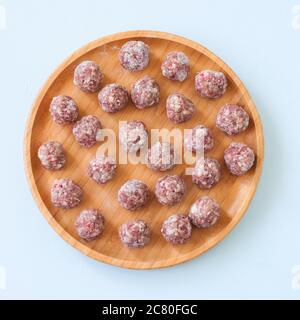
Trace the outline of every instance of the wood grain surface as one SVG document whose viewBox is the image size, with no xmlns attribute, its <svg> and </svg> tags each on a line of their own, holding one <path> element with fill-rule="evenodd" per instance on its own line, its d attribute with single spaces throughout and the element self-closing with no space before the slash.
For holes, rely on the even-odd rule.
<svg viewBox="0 0 300 320">
<path fill-rule="evenodd" d="M 142 269 L 162 268 L 178 264 L 198 256 L 212 247 L 223 239 L 241 219 L 248 207 L 256 189 L 262 169 L 264 147 L 262 125 L 256 107 L 241 81 L 229 67 L 217 57 L 199 44 L 176 35 L 154 31 L 131 31 L 112 35 L 92 42 L 72 54 L 49 78 L 41 90 L 33 106 L 29 118 L 25 136 L 25 166 L 30 187 L 37 205 L 49 223 L 64 240 L 85 254 L 100 261 L 125 268 Z M 173 207 L 165 207 L 158 203 L 153 195 L 148 205 L 136 212 L 129 212 L 121 208 L 116 199 L 119 187 L 128 179 L 136 178 L 145 181 L 153 192 L 158 178 L 166 174 L 151 171 L 144 164 L 132 165 L 119 165 L 115 178 L 106 185 L 98 185 L 87 176 L 86 171 L 88 163 L 95 155 L 100 143 L 90 149 L 81 148 L 72 135 L 72 126 L 61 126 L 53 122 L 50 116 L 49 107 L 52 97 L 61 94 L 71 95 L 78 104 L 81 116 L 89 114 L 97 115 L 104 128 L 112 128 L 118 135 L 118 125 L 120 120 L 142 120 L 148 128 L 177 128 L 181 130 L 193 127 L 198 124 L 203 124 L 211 128 L 215 139 L 215 148 L 207 155 L 218 159 L 222 166 L 222 181 L 209 191 L 201 190 L 191 182 L 191 176 L 184 176 L 188 191 L 182 203 Z M 145 110 L 139 110 L 131 104 L 118 113 L 110 114 L 103 112 L 98 103 L 97 94 L 85 94 L 73 85 L 73 70 L 82 60 L 93 60 L 99 64 L 105 76 L 104 85 L 114 82 L 120 83 L 129 89 L 133 82 L 146 74 L 155 78 L 161 86 L 161 99 L 159 105 Z M 162 223 L 169 215 L 177 213 L 187 213 L 192 203 L 201 195 L 210 195 L 218 201 L 222 208 L 220 222 L 215 226 L 206 230 L 193 229 L 192 239 L 187 244 L 174 246 L 166 242 L 160 233 Z M 215 119 L 218 111 L 224 103 L 239 103 L 249 112 L 251 119 L 250 127 L 240 135 L 232 137 L 227 136 L 215 127 Z M 253 169 L 245 175 L 237 178 L 229 174 L 224 164 L 223 153 L 231 141 L 243 142 L 254 148 L 257 158 L 256 163 Z M 133 73 L 125 70 L 120 66 L 118 59 L 119 49 L 127 40 L 141 39 L 151 47 L 151 62 L 145 70 Z M 225 73 L 229 81 L 228 90 L 222 98 L 215 100 L 202 99 L 194 90 L 194 79 L 196 72 L 205 69 L 219 70 Z M 82 187 L 84 194 L 82 204 L 71 210 L 64 210 L 53 207 L 50 200 L 50 190 L 53 180 L 59 178 L 71 178 Z M 96 208 L 101 210 L 106 219 L 106 230 L 97 240 L 87 242 L 79 238 L 74 227 L 74 220 L 83 208 Z M 139 249 L 129 249 L 123 246 L 118 237 L 118 228 L 123 222 L 140 217 L 148 222 L 152 230 L 152 239 L 146 247 Z M 197 110 L 195 116 L 188 122 L 176 125 L 167 119 L 165 108 L 166 96 L 175 91 L 183 93 L 193 101 Z M 191 71 L 187 80 L 181 83 L 164 78 L 161 73 L 160 66 L 165 55 L 172 50 L 182 50 L 190 59 Z M 67 164 L 62 170 L 54 172 L 43 169 L 37 157 L 37 151 L 40 145 L 50 140 L 57 140 L 63 144 L 67 154 Z M 186 164 L 177 165 L 167 173 L 184 175 Z"/>
</svg>

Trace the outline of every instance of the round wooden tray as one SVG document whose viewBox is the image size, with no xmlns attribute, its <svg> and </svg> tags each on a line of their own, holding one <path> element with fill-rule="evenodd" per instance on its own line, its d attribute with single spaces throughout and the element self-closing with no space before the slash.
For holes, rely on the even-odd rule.
<svg viewBox="0 0 300 320">
<path fill-rule="evenodd" d="M 72 54 L 50 77 L 41 90 L 33 106 L 28 122 L 25 138 L 25 164 L 29 183 L 34 197 L 41 211 L 50 224 L 64 240 L 85 254 L 95 259 L 120 267 L 138 269 L 149 269 L 167 267 L 189 260 L 205 252 L 223 239 L 240 220 L 248 207 L 256 189 L 262 168 L 264 149 L 262 125 L 258 113 L 252 100 L 241 81 L 227 65 L 201 45 L 176 35 L 153 31 L 132 31 L 111 35 L 92 42 Z M 184 177 L 189 190 L 182 203 L 173 207 L 162 206 L 152 197 L 150 203 L 144 208 L 134 213 L 122 209 L 116 199 L 117 190 L 127 179 L 136 178 L 145 181 L 153 191 L 158 178 L 165 174 L 151 171 L 142 164 L 136 165 L 120 165 L 114 179 L 105 185 L 98 185 L 86 176 L 86 168 L 89 161 L 96 153 L 99 144 L 90 149 L 81 148 L 72 136 L 72 126 L 59 126 L 52 121 L 49 112 L 49 105 L 53 97 L 60 94 L 66 94 L 72 96 L 79 106 L 81 116 L 88 114 L 96 115 L 101 120 L 103 127 L 114 129 L 117 134 L 119 120 L 143 120 L 148 129 L 157 128 L 191 128 L 198 124 L 204 124 L 212 129 L 215 140 L 215 148 L 207 155 L 217 158 L 222 164 L 222 181 L 209 191 L 201 190 L 191 182 L 191 176 Z M 76 65 L 84 60 L 93 60 L 99 64 L 105 76 L 104 85 L 115 81 L 129 88 L 135 80 L 147 74 L 155 78 L 161 86 L 161 99 L 159 105 L 145 110 L 139 110 L 131 104 L 120 112 L 113 114 L 104 113 L 98 104 L 97 95 L 83 93 L 73 85 L 73 72 Z M 206 230 L 193 229 L 192 239 L 187 244 L 174 246 L 166 242 L 160 233 L 162 221 L 174 213 L 187 213 L 190 206 L 198 197 L 207 194 L 215 198 L 222 206 L 222 215 L 218 225 Z M 243 133 L 234 137 L 226 136 L 215 127 L 215 117 L 220 107 L 226 103 L 239 103 L 251 114 L 251 126 Z M 223 152 L 232 140 L 247 143 L 255 150 L 257 157 L 256 165 L 250 172 L 239 178 L 230 175 L 224 165 Z M 131 73 L 121 67 L 118 60 L 118 50 L 127 40 L 139 39 L 151 46 L 151 63 L 144 71 Z M 229 81 L 228 90 L 222 98 L 215 100 L 202 99 L 194 90 L 194 79 L 196 72 L 205 69 L 220 70 L 225 73 Z M 83 188 L 84 196 L 82 203 L 72 210 L 62 210 L 54 207 L 50 200 L 50 190 L 53 180 L 59 178 L 71 178 Z M 74 227 L 75 218 L 83 208 L 99 208 L 106 217 L 106 230 L 97 240 L 86 242 L 79 238 Z M 135 218 L 142 218 L 148 222 L 152 230 L 152 239 L 146 247 L 139 249 L 129 249 L 123 246 L 118 237 L 118 228 L 123 222 Z M 167 95 L 175 91 L 182 92 L 194 102 L 197 108 L 196 115 L 188 122 L 178 125 L 172 123 L 166 118 L 165 103 Z M 185 52 L 190 59 L 191 71 L 187 80 L 182 83 L 163 78 L 160 68 L 163 57 L 171 50 L 179 50 Z M 63 143 L 67 156 L 67 166 L 58 172 L 51 172 L 42 168 L 37 157 L 37 150 L 42 143 L 51 140 L 56 140 Z M 186 165 L 178 165 L 168 173 L 183 175 Z"/>
</svg>

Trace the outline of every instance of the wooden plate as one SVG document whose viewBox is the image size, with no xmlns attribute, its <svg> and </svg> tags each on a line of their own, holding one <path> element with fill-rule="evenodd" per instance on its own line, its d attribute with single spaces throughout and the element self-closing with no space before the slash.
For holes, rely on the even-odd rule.
<svg viewBox="0 0 300 320">
<path fill-rule="evenodd" d="M 254 104 L 241 81 L 227 65 L 200 44 L 172 34 L 152 31 L 131 31 L 105 37 L 90 43 L 74 53 L 51 75 L 37 97 L 29 117 L 25 139 L 25 165 L 30 186 L 35 199 L 44 216 L 61 237 L 83 253 L 95 259 L 124 268 L 149 269 L 171 266 L 191 259 L 205 252 L 223 239 L 241 219 L 249 205 L 257 186 L 261 174 L 264 150 L 262 124 Z M 118 188 L 128 179 L 135 178 L 144 180 L 153 191 L 157 179 L 164 174 L 151 171 L 143 165 L 120 165 L 114 179 L 106 185 L 98 185 L 86 176 L 86 168 L 89 161 L 96 153 L 98 145 L 90 149 L 81 148 L 72 136 L 72 126 L 59 126 L 52 121 L 49 112 L 49 105 L 53 96 L 64 94 L 72 96 L 79 106 L 81 115 L 92 114 L 98 116 L 105 128 L 113 128 L 117 134 L 119 120 L 143 120 L 148 128 L 191 128 L 198 124 L 204 124 L 212 129 L 215 140 L 215 147 L 208 155 L 216 158 L 222 163 L 222 178 L 220 183 L 209 191 L 204 191 L 192 184 L 190 175 L 185 177 L 188 188 L 188 192 L 181 204 L 174 207 L 163 207 L 153 197 L 145 208 L 135 213 L 129 212 L 121 208 L 116 199 Z M 158 106 L 143 110 L 136 109 L 132 104 L 116 114 L 107 114 L 99 108 L 97 95 L 84 93 L 74 86 L 72 81 L 74 68 L 83 60 L 94 60 L 99 64 L 105 76 L 104 85 L 115 81 L 129 88 L 135 80 L 147 74 L 155 78 L 161 86 L 161 101 Z M 198 197 L 207 194 L 212 195 L 222 206 L 222 217 L 216 226 L 206 230 L 193 229 L 192 239 L 187 244 L 174 246 L 165 241 L 160 233 L 161 223 L 170 215 L 176 213 L 187 213 L 190 206 Z M 257 157 L 256 165 L 247 175 L 238 178 L 231 176 L 226 169 L 223 160 L 223 152 L 232 140 L 247 143 L 255 150 Z M 215 117 L 220 107 L 226 103 L 239 103 L 251 114 L 251 126 L 243 133 L 234 137 L 228 137 L 215 127 Z M 118 50 L 126 41 L 139 38 L 151 46 L 151 63 L 144 71 L 131 73 L 121 67 L 118 60 Z M 228 90 L 222 98 L 215 100 L 202 99 L 194 90 L 194 77 L 196 72 L 203 69 L 222 70 L 229 80 Z M 59 178 L 71 178 L 83 188 L 84 198 L 79 206 L 71 210 L 62 210 L 54 207 L 50 200 L 50 190 L 53 180 Z M 150 244 L 141 249 L 128 249 L 121 244 L 118 237 L 118 228 L 124 221 L 140 217 L 149 223 L 153 233 Z M 83 208 L 98 208 L 104 213 L 107 222 L 105 231 L 98 239 L 88 243 L 79 238 L 74 227 L 75 218 Z M 197 111 L 192 120 L 176 126 L 166 118 L 165 103 L 167 95 L 175 91 L 182 92 L 196 104 Z M 164 56 L 171 50 L 179 50 L 185 52 L 191 60 L 191 71 L 187 80 L 182 83 L 168 80 L 161 75 L 160 67 Z M 57 140 L 63 144 L 67 154 L 67 165 L 61 171 L 51 172 L 42 168 L 37 157 L 37 150 L 42 143 L 51 140 Z M 183 175 L 186 165 L 178 165 L 168 173 Z"/>
</svg>

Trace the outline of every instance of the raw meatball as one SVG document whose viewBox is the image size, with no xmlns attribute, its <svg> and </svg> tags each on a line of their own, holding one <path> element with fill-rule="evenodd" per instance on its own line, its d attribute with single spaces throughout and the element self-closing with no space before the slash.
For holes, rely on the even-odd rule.
<svg viewBox="0 0 300 320">
<path fill-rule="evenodd" d="M 118 200 L 121 206 L 125 209 L 133 211 L 138 209 L 146 204 L 149 199 L 150 195 L 150 192 L 146 184 L 141 181 L 137 180 L 133 179 L 135 180 L 128 180 L 120 189 L 118 193 Z"/>
<path fill-rule="evenodd" d="M 214 99 L 219 98 L 226 92 L 227 84 L 227 80 L 225 76 L 222 72 L 213 71 L 209 70 L 205 70 L 198 73 L 197 74 L 195 78 L 195 88 L 196 90 L 202 97 L 207 98 Z"/>
<path fill-rule="evenodd" d="M 191 237 L 192 231 L 192 227 L 189 220 L 187 216 L 179 214 L 176 214 L 171 216 L 166 220 L 165 220 L 162 226 L 161 232 L 165 239 L 169 242 L 173 244 L 183 244 L 188 241 Z"/>
<path fill-rule="evenodd" d="M 89 115 L 82 117 L 81 120 L 77 121 L 74 126 L 73 129 L 73 134 L 78 143 L 82 146 L 86 148 L 89 148 L 93 146 L 96 142 L 101 140 L 101 124 L 97 117 L 96 117 L 92 115 Z"/>
<path fill-rule="evenodd" d="M 91 160 L 88 166 L 87 172 L 89 177 L 93 179 L 96 183 L 103 184 L 107 182 L 112 179 L 115 173 L 116 169 L 116 163 L 114 159 L 101 154 L 98 154 L 95 158 Z"/>
<path fill-rule="evenodd" d="M 49 142 L 41 145 L 38 150 L 38 157 L 40 160 L 43 167 L 49 170 L 58 170 L 62 168 L 64 166 L 66 161 L 63 147 L 61 143 L 55 141 L 51 141 Z"/>
<path fill-rule="evenodd" d="M 183 95 L 179 93 L 175 93 L 168 96 L 166 104 L 167 115 L 168 119 L 176 123 L 181 123 L 187 121 L 191 119 L 195 111 L 195 107 L 192 101 Z"/>
<path fill-rule="evenodd" d="M 59 180 L 55 180 L 52 186 L 51 191 L 51 200 L 53 204 L 55 207 L 59 207 L 65 209 L 70 209 L 75 207 L 81 202 L 82 198 L 83 195 L 82 190 L 75 182 L 70 179 L 61 179 Z"/>
<path fill-rule="evenodd" d="M 185 147 L 190 151 L 193 152 L 206 152 L 212 150 L 214 146 L 214 141 L 211 130 L 208 128 L 202 125 L 198 125 L 191 130 L 186 133 L 184 140 Z"/>
<path fill-rule="evenodd" d="M 118 111 L 124 108 L 128 104 L 129 100 L 129 94 L 126 88 L 118 84 L 113 83 L 115 84 L 110 84 L 104 87 L 99 93 L 98 98 L 99 102 L 101 105 L 102 109 L 106 112 L 113 113 Z"/>
<path fill-rule="evenodd" d="M 68 124 L 73 123 L 77 120 L 79 116 L 79 112 L 78 107 L 74 100 L 71 97 L 63 95 L 61 95 L 53 98 L 51 103 L 50 106 L 50 113 L 52 117 L 53 121 L 54 121 L 59 124 Z"/>
<path fill-rule="evenodd" d="M 119 136 L 120 144 L 124 150 L 124 151 L 128 151 L 130 153 L 136 152 L 141 149 L 142 149 L 148 145 L 148 134 L 144 123 L 143 122 L 134 120 L 135 121 L 130 121 L 123 124 L 121 124 L 119 131 Z"/>
<path fill-rule="evenodd" d="M 146 222 L 142 220 L 134 220 L 128 222 L 121 225 L 119 229 L 119 236 L 123 244 L 127 246 L 127 247 L 134 248 L 143 247 L 147 244 L 149 243 L 151 234 L 150 228 Z"/>
<path fill-rule="evenodd" d="M 77 218 L 75 222 L 75 225 L 78 235 L 85 240 L 90 241 L 95 239 L 103 232 L 105 224 L 105 220 L 104 217 L 98 210 L 94 209 L 84 209 Z"/>
<path fill-rule="evenodd" d="M 148 45 L 141 41 L 129 41 L 124 44 L 120 50 L 119 55 L 119 60 L 122 66 L 126 69 L 130 71 L 139 71 L 144 69 L 148 66 L 149 62 L 149 56 L 150 54 Z"/>
<path fill-rule="evenodd" d="M 189 60 L 187 56 L 182 52 L 177 52 L 173 51 L 175 52 L 169 52 L 163 62 L 161 68 L 163 76 L 164 76 L 169 79 L 172 80 L 184 81 L 188 76 L 190 69 Z"/>
<path fill-rule="evenodd" d="M 74 81 L 73 79 L 74 84 L 78 87 L 83 91 L 89 93 L 94 93 L 98 91 L 99 91 L 101 83 L 103 79 L 103 75 L 100 69 L 100 68 L 95 62 L 91 61 L 83 61 L 83 62 L 79 64 L 76 68 L 74 72 Z"/>
<path fill-rule="evenodd" d="M 224 155 L 225 162 L 230 172 L 234 175 L 240 176 L 244 174 L 251 169 L 253 165 L 255 160 L 255 156 L 254 152 L 251 148 L 246 145 L 242 143 L 236 143 L 234 142 L 229 145 L 229 147 L 225 150 Z"/>
<path fill-rule="evenodd" d="M 148 155 L 147 164 L 148 168 L 149 168 L 155 171 L 166 171 L 173 168 L 175 165 L 175 152 L 173 146 L 171 145 L 167 142 L 162 142 L 162 143 L 158 141 L 148 150 Z"/>
<path fill-rule="evenodd" d="M 184 181 L 180 176 L 174 175 L 167 175 L 159 179 L 156 185 L 155 192 L 156 197 L 159 202 L 164 205 L 169 205 L 171 206 L 177 204 L 182 201 L 183 198 L 186 191 L 186 186 Z"/>
<path fill-rule="evenodd" d="M 215 200 L 208 196 L 204 196 L 200 198 L 191 206 L 189 213 L 189 218 L 192 224 L 199 228 L 207 228 L 212 226 L 219 220 L 220 216 L 220 206 Z"/>
<path fill-rule="evenodd" d="M 216 126 L 222 131 L 228 134 L 229 135 L 235 135 L 240 133 L 247 129 L 247 128 L 249 124 L 249 116 L 248 114 L 241 106 L 237 105 L 228 104 L 224 106 L 219 110 L 216 120 Z"/>
<path fill-rule="evenodd" d="M 144 77 L 140 79 L 134 83 L 131 89 L 131 98 L 136 107 L 140 109 L 144 109 L 145 108 L 150 107 L 158 103 L 160 98 L 160 88 L 158 83 L 152 78 L 148 76 L 144 76 Z"/>
<path fill-rule="evenodd" d="M 201 159 L 196 162 L 196 165 L 193 172 L 192 178 L 193 182 L 203 189 L 209 189 L 219 182 L 221 175 L 221 167 L 219 163 L 216 159 L 208 158 Z"/>
</svg>

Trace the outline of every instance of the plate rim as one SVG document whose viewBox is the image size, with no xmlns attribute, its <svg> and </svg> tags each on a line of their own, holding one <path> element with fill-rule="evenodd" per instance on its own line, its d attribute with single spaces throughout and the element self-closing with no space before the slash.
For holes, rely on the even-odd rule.
<svg viewBox="0 0 300 320">
<path fill-rule="evenodd" d="M 181 36 L 166 32 L 146 30 L 132 30 L 108 35 L 92 41 L 79 48 L 65 59 L 50 75 L 44 83 L 33 103 L 27 119 L 24 138 L 24 163 L 27 180 L 33 197 L 39 209 L 52 228 L 70 245 L 86 255 L 96 260 L 112 265 L 128 269 L 156 269 L 169 267 L 186 262 L 201 255 L 221 242 L 224 238 L 230 234 L 244 216 L 252 201 L 258 186 L 262 172 L 264 159 L 264 140 L 263 127 L 259 113 L 253 100 L 243 83 L 235 73 L 223 60 L 199 43 Z M 235 215 L 229 224 L 212 240 L 186 254 L 174 257 L 169 259 L 150 262 L 145 262 L 129 261 L 108 256 L 98 252 L 88 247 L 70 235 L 54 218 L 44 203 L 41 197 L 35 182 L 32 166 L 30 153 L 32 132 L 34 121 L 41 102 L 50 87 L 61 72 L 78 58 L 84 54 L 101 46 L 114 41 L 125 40 L 131 38 L 147 38 L 147 37 L 173 41 L 192 48 L 207 56 L 226 71 L 250 104 L 251 111 L 253 120 L 255 124 L 257 151 L 258 158 L 256 164 L 253 180 L 246 200 L 240 208 L 239 213 Z"/>
</svg>

